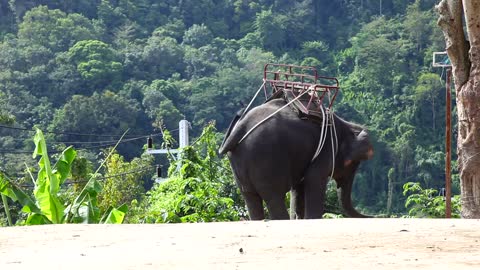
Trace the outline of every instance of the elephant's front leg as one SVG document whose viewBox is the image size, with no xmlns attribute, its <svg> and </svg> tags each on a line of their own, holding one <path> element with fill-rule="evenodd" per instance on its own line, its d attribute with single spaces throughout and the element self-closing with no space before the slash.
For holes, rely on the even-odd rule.
<svg viewBox="0 0 480 270">
<path fill-rule="evenodd" d="M 304 186 L 305 218 L 308 219 L 315 219 L 322 218 L 324 211 L 324 207 L 326 191 L 328 181 L 328 177 L 318 162 L 316 164 L 312 164 L 313 166 L 309 169 L 305 175 L 303 182 Z"/>
<path fill-rule="evenodd" d="M 328 177 L 322 177 L 322 179 L 317 178 L 312 180 L 305 183 L 304 199 L 305 205 L 304 210 L 305 208 L 305 216 L 304 214 L 305 219 L 317 219 L 322 218 L 324 211 L 325 197 Z"/>
</svg>

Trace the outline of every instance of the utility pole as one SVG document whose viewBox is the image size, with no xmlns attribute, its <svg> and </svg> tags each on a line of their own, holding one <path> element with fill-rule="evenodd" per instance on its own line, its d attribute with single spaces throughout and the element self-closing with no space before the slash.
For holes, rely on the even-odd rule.
<svg viewBox="0 0 480 270">
<path fill-rule="evenodd" d="M 146 153 L 149 154 L 155 155 L 156 154 L 160 154 L 177 153 L 177 158 L 180 159 L 181 151 L 181 149 L 189 145 L 189 129 L 190 123 L 186 120 L 184 119 L 179 122 L 179 147 L 176 149 L 153 149 L 153 143 L 151 138 L 148 139 L 147 148 Z M 157 169 L 157 181 L 161 182 L 160 173 L 161 175 L 161 169 Z M 177 168 L 180 168 L 181 164 L 179 163 Z"/>
<path fill-rule="evenodd" d="M 446 218 L 451 218 L 451 90 L 450 92 L 451 76 L 452 72 L 450 67 L 447 67 L 446 90 L 445 94 L 446 98 L 446 136 L 445 140 L 446 148 L 445 166 L 446 178 Z"/>
<path fill-rule="evenodd" d="M 179 123 L 179 147 L 180 149 L 184 147 L 189 145 L 189 132 L 188 134 L 189 122 L 186 120 L 181 120 Z"/>
<path fill-rule="evenodd" d="M 447 218 L 451 218 L 451 93 L 450 89 L 451 81 L 451 63 L 446 52 L 433 52 L 433 67 L 441 67 L 446 69 L 446 87 L 445 91 L 446 105 L 446 116 L 445 139 L 445 204 L 446 202 L 445 217 Z"/>
</svg>

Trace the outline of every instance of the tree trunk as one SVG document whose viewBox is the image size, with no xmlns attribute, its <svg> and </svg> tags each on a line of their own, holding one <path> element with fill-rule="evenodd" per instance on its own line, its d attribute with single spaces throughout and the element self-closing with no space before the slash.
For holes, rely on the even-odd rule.
<svg viewBox="0 0 480 270">
<path fill-rule="evenodd" d="M 462 218 L 480 218 L 480 15 L 480 2 L 475 0 L 443 0 L 435 7 L 440 16 L 438 22 L 445 36 L 447 53 L 451 61 L 455 84 L 458 119 L 458 140 L 457 144 L 458 160 L 461 182 Z M 462 20 L 464 14 L 467 27 L 467 33 L 470 44 L 470 51 L 463 29 Z"/>
<path fill-rule="evenodd" d="M 391 213 L 391 209 L 393 198 L 394 181 L 395 175 L 395 170 L 394 168 L 390 168 L 388 172 L 388 182 L 387 203 L 387 207 L 386 211 L 389 216 Z"/>
</svg>

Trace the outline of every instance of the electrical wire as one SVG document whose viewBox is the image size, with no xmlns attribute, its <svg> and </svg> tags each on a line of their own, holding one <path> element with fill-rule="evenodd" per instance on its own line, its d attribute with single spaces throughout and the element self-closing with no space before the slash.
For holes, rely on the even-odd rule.
<svg viewBox="0 0 480 270">
<path fill-rule="evenodd" d="M 106 137 L 121 137 L 121 135 L 115 134 L 116 135 L 102 134 L 82 133 L 77 133 L 61 132 L 47 131 L 43 131 L 43 133 L 53 134 L 62 135 L 84 136 Z M 13 127 L 4 125 L 0 125 L 0 128 L 16 130 L 28 131 L 29 132 L 33 132 L 35 131 L 27 128 L 15 127 Z M 130 135 L 130 137 L 133 136 L 137 136 L 135 135 Z"/>
<path fill-rule="evenodd" d="M 99 148 L 111 146 L 115 145 L 118 142 L 115 140 L 116 141 L 112 141 L 82 142 L 81 141 L 75 142 L 50 142 L 48 143 L 63 144 L 90 144 L 97 143 L 108 142 L 110 143 L 77 148 L 74 150 L 83 150 Z M 145 135 L 138 137 L 131 138 L 125 139 L 119 142 L 120 143 L 130 142 L 133 141 L 150 137 L 153 137 L 162 135 L 162 133 L 158 133 L 150 135 Z M 4 150 L 0 151 L 0 154 L 29 154 L 33 152 L 31 151 L 17 151 L 10 149 L 6 150 Z M 60 153 L 63 151 L 57 151 L 53 150 L 47 151 L 52 154 L 56 153 Z M 0 125 L 1 128 L 3 126 L 1 125 Z M 177 128 L 175 131 L 178 130 Z"/>
<path fill-rule="evenodd" d="M 63 144 L 87 144 L 106 143 L 115 143 L 119 140 L 111 140 L 109 141 L 80 141 L 72 142 L 56 141 L 50 142 L 48 143 Z M 156 133 L 158 134 L 147 135 L 134 138 L 131 138 L 123 140 L 124 141 L 132 141 L 146 138 L 151 137 L 161 136 L 163 134 L 161 133 Z"/>
<path fill-rule="evenodd" d="M 97 145 L 85 147 L 77 148 L 74 150 L 83 150 L 99 148 L 111 146 L 115 145 L 118 142 L 116 141 L 113 143 L 112 143 Z M 1 154 L 25 154 L 32 153 L 32 151 L 16 151 L 9 149 L 11 150 L 8 150 L 0 151 Z M 123 140 L 119 142 L 119 144 L 122 143 L 134 141 L 140 139 L 145 138 L 143 135 L 142 137 L 132 138 Z M 53 151 L 55 150 L 48 151 L 47 149 L 47 152 L 51 153 L 51 154 L 64 152 L 63 151 Z"/>
<path fill-rule="evenodd" d="M 82 136 L 102 137 L 121 137 L 122 135 L 117 134 L 111 135 L 113 134 L 102 134 L 82 133 L 76 133 L 66 132 L 48 131 L 44 131 L 44 133 L 62 135 Z M 26 128 L 17 127 L 13 127 L 5 125 L 0 125 L 0 128 L 16 130 L 28 131 L 29 132 L 34 132 L 33 130 Z M 130 135 L 126 137 L 136 137 L 139 135 Z M 178 131 L 180 129 L 173 129 L 175 130 L 170 130 L 170 132 Z M 148 135 L 144 135 L 142 136 L 146 136 Z"/>
<path fill-rule="evenodd" d="M 97 180 L 102 181 L 111 178 L 128 175 L 134 174 L 154 169 L 151 167 L 144 167 L 142 168 L 128 171 L 123 173 L 112 175 L 107 176 L 103 177 L 93 177 Z M 74 180 L 70 181 L 66 181 L 61 185 L 71 185 L 75 184 L 84 183 L 88 182 L 90 180 L 79 180 L 75 181 Z M 26 184 L 22 184 L 18 185 L 18 186 L 26 188 L 34 188 L 35 186 L 36 185 Z"/>
<path fill-rule="evenodd" d="M 131 170 L 123 173 L 111 175 L 108 176 L 95 178 L 97 180 L 105 180 L 111 178 L 128 175 L 134 174 L 147 171 L 152 169 L 152 167 L 145 167 L 135 170 Z M 85 183 L 89 181 L 90 180 L 77 180 L 79 181 L 64 182 L 65 185 L 68 185 L 80 183 Z"/>
<path fill-rule="evenodd" d="M 112 143 L 117 142 L 117 140 L 97 141 L 54 141 L 48 140 L 48 143 L 63 144 L 88 144 L 107 143 Z M 133 138 L 129 138 L 133 140 L 144 138 L 153 137 L 164 135 L 161 133 L 157 133 L 149 135 L 144 135 L 139 137 Z M 27 137 L 29 138 L 10 138 L 10 140 L 17 141 L 33 141 L 33 138 Z M 178 129 L 174 130 L 172 131 L 177 131 Z"/>
<path fill-rule="evenodd" d="M 91 144 L 108 143 L 117 142 L 117 140 L 97 141 L 54 141 L 48 140 L 48 143 L 63 144 Z M 162 135 L 161 133 L 156 133 L 158 134 L 147 135 L 135 138 L 132 138 L 132 140 L 135 139 L 147 138 L 151 136 L 152 137 L 154 137 Z M 13 138 L 10 140 L 17 141 L 23 141 L 27 140 L 29 141 L 33 141 L 33 138 L 29 138 L 19 139 Z"/>
</svg>

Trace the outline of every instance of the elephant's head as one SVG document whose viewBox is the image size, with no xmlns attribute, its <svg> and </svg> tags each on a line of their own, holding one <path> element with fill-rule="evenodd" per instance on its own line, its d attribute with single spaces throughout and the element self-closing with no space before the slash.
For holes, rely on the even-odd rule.
<svg viewBox="0 0 480 270">
<path fill-rule="evenodd" d="M 373 147 L 369 140 L 367 130 L 361 130 L 353 139 L 345 149 L 349 149 L 343 155 L 344 161 L 334 170 L 334 179 L 336 180 L 338 189 L 338 194 L 346 215 L 350 217 L 368 217 L 356 211 L 352 204 L 351 194 L 354 178 L 360 162 L 369 159 L 373 157 Z"/>
<path fill-rule="evenodd" d="M 372 144 L 370 142 L 367 130 L 361 130 L 353 139 L 349 146 L 350 146 L 348 151 L 345 155 L 344 165 L 347 166 L 351 163 L 355 161 L 360 161 L 367 160 L 372 158 L 374 153 Z"/>
</svg>

